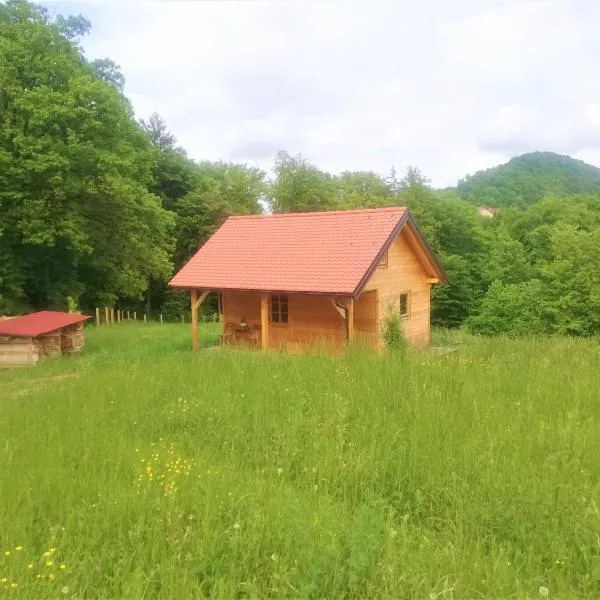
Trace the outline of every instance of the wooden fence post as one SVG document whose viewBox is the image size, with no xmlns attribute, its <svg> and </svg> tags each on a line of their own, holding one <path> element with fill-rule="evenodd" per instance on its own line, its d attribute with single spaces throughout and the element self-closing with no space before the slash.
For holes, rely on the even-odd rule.
<svg viewBox="0 0 600 600">
<path fill-rule="evenodd" d="M 133 316 L 134 321 L 137 320 L 137 313 L 138 312 L 134 311 Z"/>
<path fill-rule="evenodd" d="M 96 326 L 99 326 L 100 324 L 100 312 L 99 307 L 96 307 L 95 312 L 96 322 Z"/>
<path fill-rule="evenodd" d="M 112 308 L 111 311 L 111 323 L 114 324 L 115 322 L 115 308 Z"/>
<path fill-rule="evenodd" d="M 127 310 L 127 320 L 130 320 L 130 312 L 131 311 Z"/>
<path fill-rule="evenodd" d="M 147 316 L 145 312 L 144 314 L 144 323 L 148 322 L 147 321 Z"/>
<path fill-rule="evenodd" d="M 108 325 L 109 323 L 109 314 L 108 307 L 106 306 L 104 307 L 105 317 L 105 324 Z"/>
<path fill-rule="evenodd" d="M 162 326 L 163 322 L 163 316 L 161 312 L 160 317 L 160 323 Z"/>
</svg>

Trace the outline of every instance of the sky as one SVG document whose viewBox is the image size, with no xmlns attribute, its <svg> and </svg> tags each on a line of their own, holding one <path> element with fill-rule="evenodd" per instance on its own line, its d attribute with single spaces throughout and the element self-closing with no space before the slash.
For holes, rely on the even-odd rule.
<svg viewBox="0 0 600 600">
<path fill-rule="evenodd" d="M 269 170 L 278 151 L 301 155 L 320 168 L 335 174 L 348 170 L 371 170 L 385 176 L 393 166 L 401 174 L 409 165 L 418 167 L 438 187 L 453 185 L 464 175 L 508 161 L 512 156 L 536 150 L 568 154 L 600 167 L 600 35 L 600 2 L 593 0 L 297 0 L 150 1 L 60 1 L 42 3 L 55 13 L 84 15 L 92 22 L 92 32 L 81 41 L 88 59 L 108 57 L 119 64 L 126 79 L 125 91 L 139 119 L 158 111 L 192 159 L 242 162 Z"/>
</svg>

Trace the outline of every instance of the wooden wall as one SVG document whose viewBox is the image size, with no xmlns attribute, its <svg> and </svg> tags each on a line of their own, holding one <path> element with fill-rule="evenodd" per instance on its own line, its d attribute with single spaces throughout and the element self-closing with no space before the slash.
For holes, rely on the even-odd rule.
<svg viewBox="0 0 600 600">
<path fill-rule="evenodd" d="M 400 298 L 401 293 L 409 293 L 409 316 L 403 317 L 404 331 L 407 338 L 412 345 L 428 345 L 430 337 L 430 285 L 426 280 L 431 276 L 420 261 L 411 244 L 411 235 L 404 229 L 389 249 L 387 266 L 378 267 L 366 286 L 366 290 L 378 290 L 379 298 L 378 304 L 379 324 L 379 332 L 383 325 L 389 308 L 399 312 Z"/>
<path fill-rule="evenodd" d="M 315 295 L 290 295 L 288 306 L 288 324 L 269 322 L 269 347 L 286 347 L 290 345 L 298 345 L 311 344 L 318 342 L 337 345 L 343 344 L 345 340 L 345 330 L 344 321 L 341 316 L 332 305 L 328 297 Z M 229 323 L 238 324 L 244 316 L 250 325 L 260 325 L 260 294 L 251 292 L 223 292 L 222 296 L 223 310 L 223 320 L 225 324 Z M 368 328 L 368 319 L 362 319 L 363 327 Z"/>
<path fill-rule="evenodd" d="M 37 363 L 39 356 L 37 345 L 32 338 L 0 336 L 0 367 L 8 366 L 29 365 Z"/>
<path fill-rule="evenodd" d="M 365 291 L 355 302 L 354 313 L 354 326 L 356 339 L 365 341 L 371 344 L 378 345 L 379 341 L 379 336 L 378 315 L 379 311 L 378 290 Z"/>
<path fill-rule="evenodd" d="M 340 346 L 345 343 L 346 336 L 344 319 L 334 307 L 328 296 L 295 294 L 288 297 L 288 324 L 269 321 L 269 346 L 277 348 L 286 347 L 301 347 L 318 343 L 323 343 L 327 345 Z M 238 325 L 244 316 L 250 326 L 260 325 L 260 294 L 249 292 L 222 292 L 223 322 Z M 355 303 L 354 318 L 356 338 L 376 343 L 378 339 L 377 313 L 378 309 L 377 290 L 364 293 Z"/>
</svg>

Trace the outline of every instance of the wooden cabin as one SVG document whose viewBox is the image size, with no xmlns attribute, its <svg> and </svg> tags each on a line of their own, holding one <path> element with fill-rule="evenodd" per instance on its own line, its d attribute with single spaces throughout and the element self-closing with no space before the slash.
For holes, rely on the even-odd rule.
<svg viewBox="0 0 600 600">
<path fill-rule="evenodd" d="M 224 343 L 253 345 L 262 348 L 281 348 L 296 349 L 319 342 L 338 346 L 356 339 L 361 339 L 376 347 L 382 346 L 382 327 L 389 311 L 401 314 L 406 338 L 414 345 L 428 345 L 430 336 L 430 286 L 447 281 L 440 265 L 407 209 L 401 206 L 377 209 L 230 217 L 171 280 L 169 286 L 191 289 L 193 349 L 197 349 L 197 309 L 208 293 L 218 292 L 224 325 L 223 338 Z"/>
<path fill-rule="evenodd" d="M 84 321 L 90 318 L 89 316 L 55 311 L 41 311 L 27 315 L 0 320 L 0 367 L 36 364 L 41 357 L 75 353 L 81 350 L 84 344 Z"/>
</svg>

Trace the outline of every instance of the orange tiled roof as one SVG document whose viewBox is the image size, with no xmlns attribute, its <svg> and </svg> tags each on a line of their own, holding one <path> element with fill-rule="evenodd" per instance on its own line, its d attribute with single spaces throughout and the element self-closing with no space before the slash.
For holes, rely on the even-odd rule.
<svg viewBox="0 0 600 600">
<path fill-rule="evenodd" d="M 169 286 L 210 290 L 244 290 L 291 293 L 295 292 L 348 295 L 356 294 L 370 272 L 409 217 L 408 210 L 402 206 L 377 209 L 230 217 L 171 280 Z"/>
</svg>

